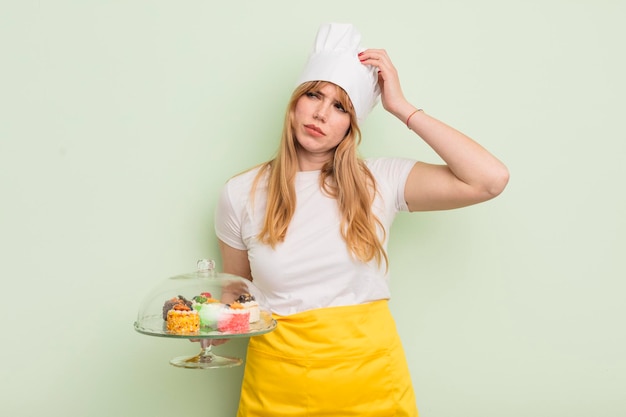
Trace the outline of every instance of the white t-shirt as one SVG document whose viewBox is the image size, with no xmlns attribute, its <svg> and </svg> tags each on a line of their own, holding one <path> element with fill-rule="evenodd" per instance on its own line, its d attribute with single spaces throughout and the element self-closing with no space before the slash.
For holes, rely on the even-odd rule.
<svg viewBox="0 0 626 417">
<path fill-rule="evenodd" d="M 297 199 L 297 206 L 284 241 L 273 249 L 268 245 L 262 244 L 257 238 L 263 223 L 266 204 L 266 186 L 263 180 L 259 181 L 254 199 L 250 195 L 254 179 L 258 172 L 257 168 L 230 179 L 222 190 L 216 211 L 215 228 L 218 238 L 231 247 L 241 250 L 247 250 L 254 284 L 264 293 L 273 312 L 279 315 L 287 315 L 318 308 L 359 304 L 389 298 L 388 276 L 385 272 L 385 265 L 378 266 L 375 261 L 364 263 L 353 258 L 340 234 L 340 217 L 336 200 L 325 195 L 319 187 L 319 171 L 297 172 L 295 184 Z M 400 211 L 409 211 L 403 195 L 407 177 L 416 161 L 402 158 L 377 158 L 365 160 L 375 178 L 378 192 L 373 205 L 373 212 L 383 224 L 387 236 L 395 215 Z M 388 242 L 386 238 L 384 244 L 385 250 Z"/>
</svg>

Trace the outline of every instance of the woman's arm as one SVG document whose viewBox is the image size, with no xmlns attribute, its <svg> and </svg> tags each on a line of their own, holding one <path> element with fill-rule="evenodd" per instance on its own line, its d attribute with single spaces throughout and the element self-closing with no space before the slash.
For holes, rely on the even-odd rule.
<svg viewBox="0 0 626 417">
<path fill-rule="evenodd" d="M 446 163 L 446 165 L 434 165 L 420 162 L 416 163 L 409 175 L 405 188 L 405 198 L 411 211 L 442 210 L 462 207 L 486 201 L 498 195 L 504 190 L 509 178 L 508 170 L 500 161 L 472 139 L 423 112 L 419 111 L 411 117 L 409 125 Z"/>
<path fill-rule="evenodd" d="M 489 200 L 502 192 L 508 182 L 509 174 L 506 166 L 480 145 L 464 134 L 421 111 L 417 111 L 415 107 L 404 98 L 396 70 L 385 51 L 371 49 L 363 52 L 360 56 L 361 63 L 376 66 L 379 71 L 379 84 L 381 88 L 381 101 L 385 109 L 397 117 L 426 142 L 444 161 L 446 165 L 438 165 L 419 162 L 415 164 L 407 180 L 405 188 L 405 198 L 410 211 L 440 210 L 458 208 Z"/>
<path fill-rule="evenodd" d="M 219 246 L 222 260 L 223 272 L 239 276 L 252 281 L 251 271 L 248 256 L 248 252 L 244 250 L 239 250 L 232 247 L 219 240 Z"/>
</svg>

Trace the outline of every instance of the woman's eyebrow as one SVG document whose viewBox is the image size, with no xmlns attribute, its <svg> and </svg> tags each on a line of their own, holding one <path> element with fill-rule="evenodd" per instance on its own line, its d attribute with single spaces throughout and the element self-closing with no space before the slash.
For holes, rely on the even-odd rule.
<svg viewBox="0 0 626 417">
<path fill-rule="evenodd" d="M 320 96 L 325 98 L 329 98 L 330 97 L 326 95 L 320 90 L 313 90 L 314 93 L 319 95 Z M 341 104 L 340 100 L 337 98 L 333 98 L 335 99 L 332 99 L 334 103 L 339 103 Z"/>
</svg>

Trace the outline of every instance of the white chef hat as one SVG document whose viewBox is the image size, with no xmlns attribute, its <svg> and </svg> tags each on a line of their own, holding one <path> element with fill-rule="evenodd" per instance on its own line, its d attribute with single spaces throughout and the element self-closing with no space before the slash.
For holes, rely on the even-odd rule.
<svg viewBox="0 0 626 417">
<path fill-rule="evenodd" d="M 378 74 L 375 67 L 362 64 L 357 54 L 365 49 L 360 47 L 361 35 L 351 24 L 328 23 L 321 26 L 317 34 L 314 46 L 304 70 L 298 79 L 297 85 L 310 81 L 329 81 L 339 86 L 346 91 L 354 107 L 359 123 L 363 121 L 377 103 L 380 93 L 380 89 L 378 85 Z"/>
</svg>

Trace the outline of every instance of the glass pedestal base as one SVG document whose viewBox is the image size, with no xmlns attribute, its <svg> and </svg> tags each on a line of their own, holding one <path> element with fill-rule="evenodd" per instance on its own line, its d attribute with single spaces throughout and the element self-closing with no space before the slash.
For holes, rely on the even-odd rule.
<svg viewBox="0 0 626 417">
<path fill-rule="evenodd" d="M 203 339 L 200 341 L 201 347 L 201 351 L 198 355 L 192 356 L 183 356 L 174 358 L 169 362 L 174 366 L 192 369 L 205 369 L 231 367 L 242 365 L 243 360 L 239 358 L 215 355 L 211 350 L 211 339 Z"/>
</svg>

